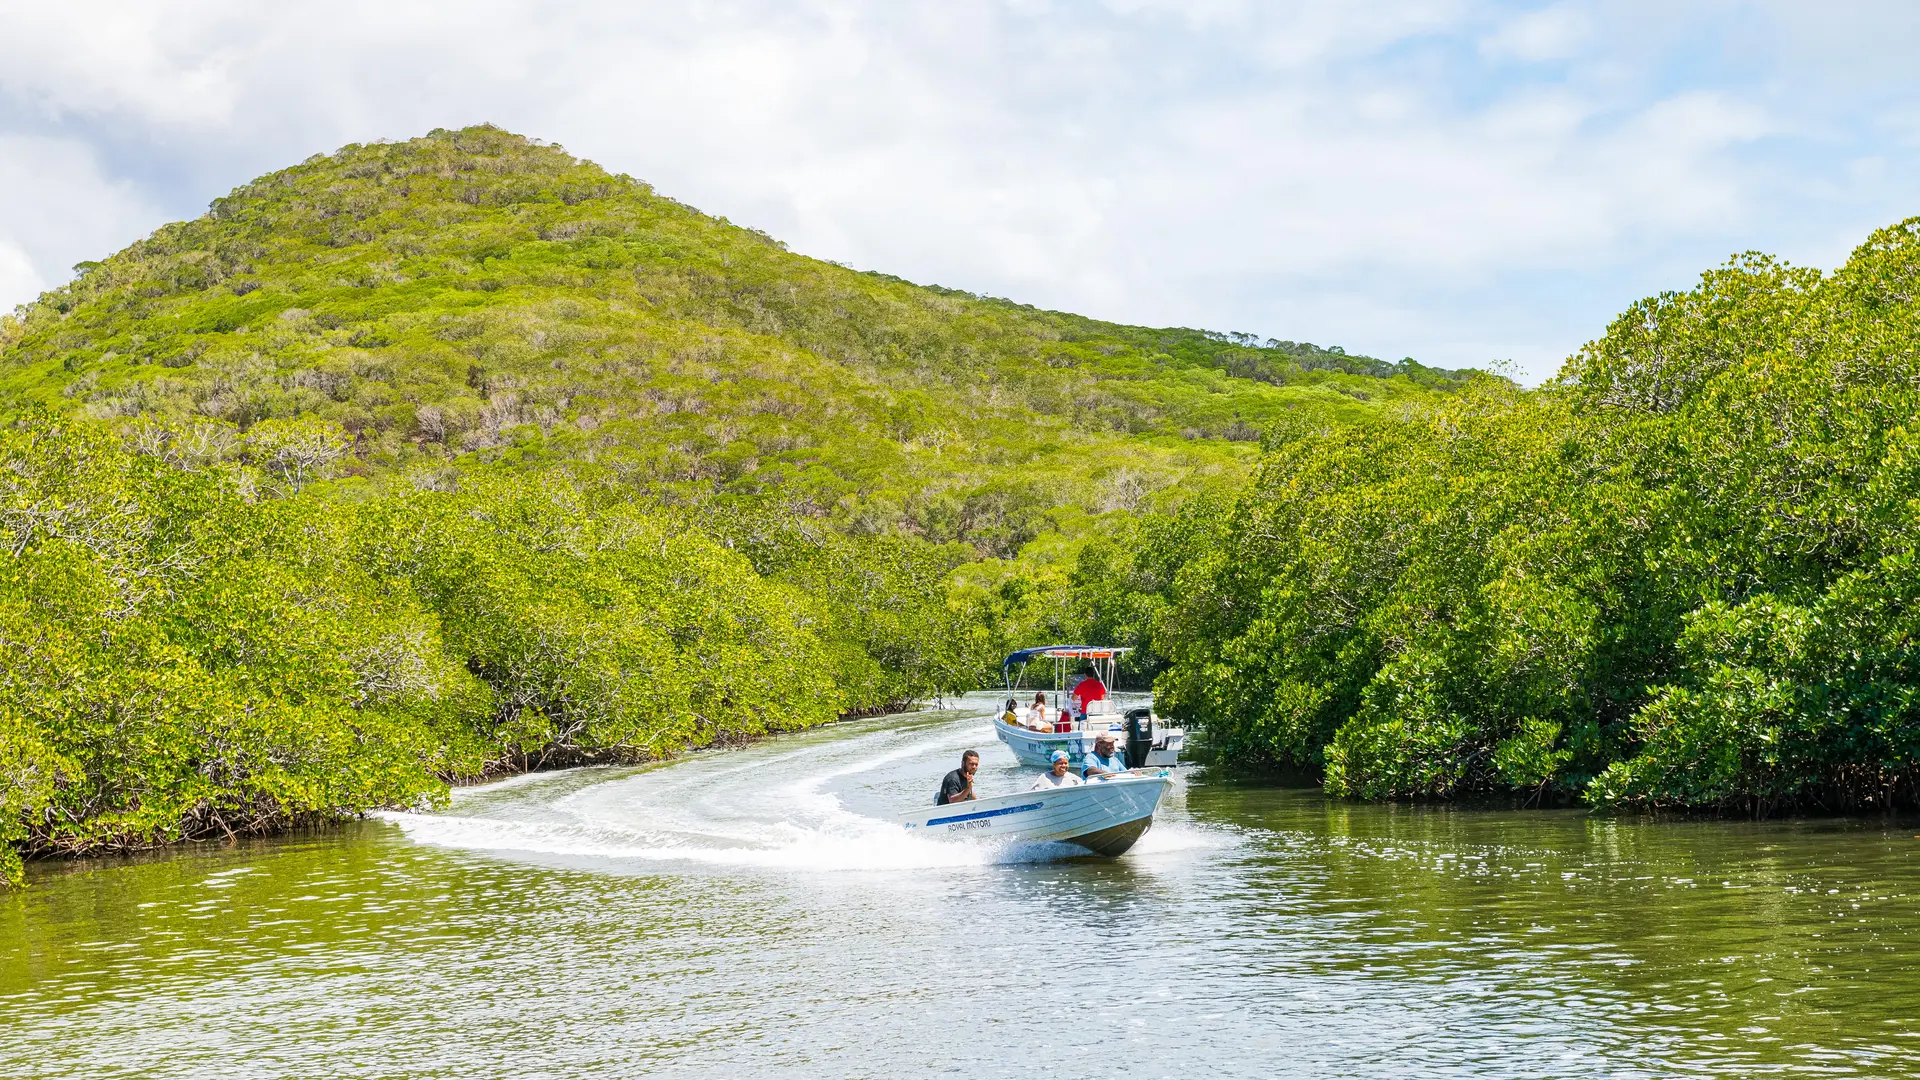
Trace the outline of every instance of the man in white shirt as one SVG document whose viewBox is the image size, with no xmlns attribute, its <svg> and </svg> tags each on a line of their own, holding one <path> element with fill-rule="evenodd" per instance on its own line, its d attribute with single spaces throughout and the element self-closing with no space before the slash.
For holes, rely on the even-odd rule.
<svg viewBox="0 0 1920 1080">
<path fill-rule="evenodd" d="M 1063 750 L 1057 750 L 1052 753 L 1050 771 L 1041 775 L 1035 782 L 1030 790 L 1047 790 L 1081 785 L 1080 778 L 1072 774 L 1069 755 Z"/>
</svg>

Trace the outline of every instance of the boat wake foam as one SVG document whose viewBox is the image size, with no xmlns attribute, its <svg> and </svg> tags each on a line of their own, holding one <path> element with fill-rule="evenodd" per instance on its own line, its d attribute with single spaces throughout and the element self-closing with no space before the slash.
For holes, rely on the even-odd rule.
<svg viewBox="0 0 1920 1080">
<path fill-rule="evenodd" d="M 724 846 L 706 842 L 710 838 L 649 835 L 581 823 L 543 823 L 453 816 L 388 813 L 380 816 L 399 825 L 412 840 L 437 847 L 659 863 L 675 862 L 719 866 L 814 870 L 884 870 L 981 865 L 994 861 L 992 852 L 911 838 L 880 822 L 866 835 L 834 835 L 816 830 L 774 825 L 784 836 L 762 846 Z"/>
<path fill-rule="evenodd" d="M 954 842 L 909 835 L 890 819 L 892 811 L 928 798 L 927 790 L 961 748 L 987 745 L 992 729 L 977 716 L 950 716 L 916 727 L 868 722 L 870 730 L 849 735 L 844 728 L 639 769 L 591 768 L 517 777 L 456 791 L 449 814 L 381 813 L 415 842 L 443 848 L 624 866 L 666 866 L 814 871 L 875 871 L 970 867 L 1055 861 L 1087 854 L 1070 844 Z M 1177 825 L 1150 831 L 1135 850 L 1149 855 L 1220 846 L 1217 837 Z M 1025 783 L 1029 774 L 1004 761 L 987 780 L 994 785 Z"/>
</svg>

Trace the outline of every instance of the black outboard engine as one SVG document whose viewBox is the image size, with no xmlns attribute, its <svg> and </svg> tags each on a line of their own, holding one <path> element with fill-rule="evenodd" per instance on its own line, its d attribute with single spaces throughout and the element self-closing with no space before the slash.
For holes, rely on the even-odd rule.
<svg viewBox="0 0 1920 1080">
<path fill-rule="evenodd" d="M 1128 711 L 1125 715 L 1126 747 L 1126 761 L 1129 768 L 1139 768 L 1145 765 L 1149 752 L 1152 748 L 1154 735 L 1151 708 L 1137 708 Z"/>
</svg>

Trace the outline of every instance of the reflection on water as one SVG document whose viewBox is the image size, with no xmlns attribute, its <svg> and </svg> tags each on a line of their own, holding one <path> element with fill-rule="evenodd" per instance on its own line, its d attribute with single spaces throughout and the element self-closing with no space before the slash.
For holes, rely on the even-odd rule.
<svg viewBox="0 0 1920 1080">
<path fill-rule="evenodd" d="M 1412 1076 L 1920 1075 L 1920 906 L 1910 888 L 1919 828 L 1882 822 L 1676 823 L 1537 812 L 1363 806 L 1192 776 L 1133 854 L 1114 863 L 911 839 L 878 817 L 926 799 L 965 745 L 984 749 L 983 791 L 1024 780 L 980 716 L 986 701 L 965 712 L 856 724 L 657 767 L 555 773 L 462 792 L 446 815 L 375 820 L 335 832 L 137 860 L 39 866 L 29 892 L 0 898 L 0 1076 L 490 1077 L 1002 1074 L 1039 1069 L 1053 1075 Z"/>
</svg>

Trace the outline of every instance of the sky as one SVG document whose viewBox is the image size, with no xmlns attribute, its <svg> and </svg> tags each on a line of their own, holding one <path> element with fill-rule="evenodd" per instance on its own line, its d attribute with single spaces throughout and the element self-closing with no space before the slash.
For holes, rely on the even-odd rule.
<svg viewBox="0 0 1920 1080">
<path fill-rule="evenodd" d="M 1874 229 L 1920 213 L 1920 3 L 1394 0 L 1288 3 L 1229 0 L 936 0 L 657 0 L 653 3 L 143 0 L 0 0 L 0 311 L 69 279 L 73 263 L 102 257 L 259 175 L 342 146 L 486 121 L 551 142 L 694 206 L 781 237 L 795 251 L 861 268 L 1123 322 L 1245 332 L 1446 367 L 1498 367 L 1530 383 L 1544 379 L 1636 298 L 1690 286 L 1700 272 L 1748 249 L 1831 270 Z"/>
</svg>

